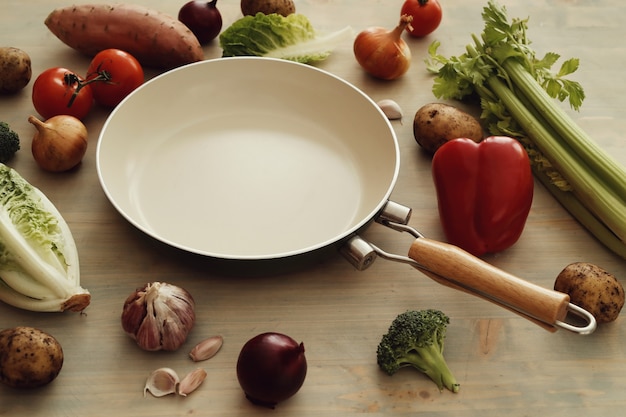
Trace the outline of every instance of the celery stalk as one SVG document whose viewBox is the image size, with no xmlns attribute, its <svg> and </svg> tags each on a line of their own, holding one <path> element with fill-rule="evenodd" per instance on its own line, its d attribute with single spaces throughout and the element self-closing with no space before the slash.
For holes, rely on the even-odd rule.
<svg viewBox="0 0 626 417">
<path fill-rule="evenodd" d="M 521 92 L 545 118 L 560 136 L 602 180 L 606 182 L 616 195 L 621 196 L 622 200 L 626 200 L 626 170 L 619 164 L 578 126 L 560 106 L 555 105 L 554 101 L 536 81 L 530 73 L 517 61 L 510 59 L 501 64 L 512 81 Z"/>
<path fill-rule="evenodd" d="M 626 245 L 600 220 L 578 199 L 570 192 L 561 190 L 553 184 L 551 178 L 547 176 L 544 172 L 533 167 L 533 174 L 541 183 L 563 207 L 600 242 L 612 251 L 626 260 Z"/>
</svg>

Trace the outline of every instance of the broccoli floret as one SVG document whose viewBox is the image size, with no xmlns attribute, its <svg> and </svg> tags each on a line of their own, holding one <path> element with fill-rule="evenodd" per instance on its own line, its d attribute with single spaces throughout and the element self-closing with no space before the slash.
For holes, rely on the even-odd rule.
<svg viewBox="0 0 626 417">
<path fill-rule="evenodd" d="M 7 123 L 0 121 L 0 163 L 4 163 L 8 161 L 20 148 L 20 140 L 18 134 L 11 129 Z"/>
<path fill-rule="evenodd" d="M 382 338 L 377 350 L 377 361 L 380 368 L 391 376 L 401 368 L 411 366 L 426 374 L 436 383 L 440 390 L 446 388 L 455 393 L 459 391 L 460 386 L 451 372 L 443 356 L 444 341 L 447 327 L 449 323 L 449 317 L 439 310 L 429 309 L 417 311 L 408 311 L 397 316 L 391 324 L 387 333 Z"/>
</svg>

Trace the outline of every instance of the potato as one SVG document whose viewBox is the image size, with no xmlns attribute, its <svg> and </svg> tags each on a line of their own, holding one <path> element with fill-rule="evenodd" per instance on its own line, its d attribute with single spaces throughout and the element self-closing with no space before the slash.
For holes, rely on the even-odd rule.
<svg viewBox="0 0 626 417">
<path fill-rule="evenodd" d="M 598 323 L 605 323 L 613 321 L 618 317 L 625 301 L 625 293 L 622 285 L 615 276 L 594 264 L 582 262 L 577 262 L 566 266 L 557 277 L 554 286 L 555 290 L 569 295 L 571 302 L 585 309 L 594 316 Z"/>
<path fill-rule="evenodd" d="M 54 380 L 60 372 L 63 364 L 63 353 L 61 345 L 54 337 L 36 328 L 22 326 L 6 329 L 0 332 L 0 382 L 16 388 L 32 388 L 42 386 Z"/>
<path fill-rule="evenodd" d="M 23 89 L 30 81 L 32 75 L 31 60 L 28 54 L 24 51 L 20 49 L 11 47 L 0 47 L 0 93 L 5 94 L 13 94 Z"/>
<path fill-rule="evenodd" d="M 483 130 L 479 121 L 469 114 L 453 106 L 440 103 L 429 103 L 420 108 L 415 114 L 413 128 L 414 137 L 417 142 L 423 149 L 429 153 L 434 154 L 437 149 L 445 143 L 450 140 L 458 138 L 468 138 L 478 142 L 483 139 Z"/>
<path fill-rule="evenodd" d="M 240 4 L 243 15 L 254 15 L 259 12 L 265 14 L 269 14 L 276 13 L 285 16 L 295 13 L 295 5 L 293 0 L 241 0 Z"/>
</svg>

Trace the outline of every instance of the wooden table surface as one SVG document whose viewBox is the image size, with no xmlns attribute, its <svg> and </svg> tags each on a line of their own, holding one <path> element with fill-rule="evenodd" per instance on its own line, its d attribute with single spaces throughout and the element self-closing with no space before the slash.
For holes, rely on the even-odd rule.
<svg viewBox="0 0 626 417">
<path fill-rule="evenodd" d="M 259 277 L 239 276 L 215 268 L 212 262 L 165 246 L 138 232 L 116 212 L 102 191 L 97 178 L 95 156 L 97 136 L 109 112 L 97 108 L 85 121 L 90 133 L 90 147 L 79 170 L 54 176 L 37 168 L 29 150 L 34 129 L 25 119 L 34 112 L 30 98 L 32 82 L 19 95 L 0 97 L 0 119 L 9 123 L 22 137 L 22 149 L 9 164 L 50 197 L 69 224 L 79 247 L 83 286 L 92 293 L 92 303 L 83 314 L 38 314 L 0 305 L 0 328 L 26 325 L 42 328 L 59 339 L 66 354 L 62 372 L 52 384 L 37 390 L 16 390 L 0 386 L 0 415 L 61 417 L 86 416 L 301 416 L 391 415 L 494 416 L 621 416 L 626 405 L 626 324 L 623 317 L 586 337 L 563 331 L 550 333 L 496 305 L 437 284 L 409 266 L 382 260 L 360 273 L 338 254 L 302 268 Z M 510 17 L 530 17 L 530 36 L 538 52 L 556 51 L 564 57 L 580 57 L 581 66 L 575 77 L 584 85 L 588 98 L 573 118 L 624 165 L 626 161 L 626 95 L 624 47 L 626 4 L 618 0 L 506 0 Z M 404 108 L 405 120 L 393 122 L 401 148 L 401 172 L 391 198 L 414 209 L 411 224 L 431 238 L 443 240 L 428 159 L 421 153 L 412 136 L 412 116 L 420 106 L 435 100 L 423 62 L 428 45 L 436 38 L 442 42 L 441 51 L 448 55 L 461 53 L 471 34 L 482 30 L 481 10 L 486 0 L 442 0 L 445 17 L 436 33 L 422 40 L 409 40 L 414 59 L 408 75 L 394 82 L 378 82 L 363 74 L 353 57 L 350 43 L 341 46 L 320 66 L 359 87 L 374 99 L 393 98 Z M 626 262 L 599 245 L 537 182 L 533 204 L 524 233 L 514 248 L 483 258 L 498 267 L 550 289 L 557 274 L 570 262 L 585 261 L 597 264 L 625 280 Z M 461 385 L 460 393 L 441 392 L 423 375 L 408 368 L 391 377 L 377 369 L 375 353 L 380 338 L 398 312 L 423 308 L 439 308 L 451 317 L 444 355 Z M 310 368 L 301 392 L 272 411 L 253 406 L 245 399 L 236 379 L 235 364 L 241 347 L 249 338 L 266 331 L 281 331 L 304 343 Z M 121 331 L 120 314 L 124 299 L 131 291 L 149 281 L 168 281 L 190 290 L 197 302 L 197 322 L 183 348 L 173 353 L 143 352 Z M 47 67 L 64 66 L 83 73 L 90 61 L 59 42 L 42 23 L 52 9 L 69 4 L 60 0 L 3 0 L 0 13 L 0 45 L 18 47 L 31 54 L 34 78 Z M 357 31 L 370 26 L 394 27 L 402 1 L 360 0 L 298 0 L 295 5 L 320 30 L 337 30 L 349 24 Z M 216 334 L 224 335 L 225 345 L 216 357 L 201 364 L 209 374 L 203 386 L 187 398 L 142 396 L 145 379 L 152 370 L 166 365 L 183 374 L 197 367 L 186 356 L 196 342 Z M 366 232 L 368 238 L 390 251 L 405 254 L 412 239 L 373 224 Z M 240 17 L 238 1 L 218 1 L 225 27 Z M 134 0 L 176 16 L 183 1 Z M 205 47 L 206 58 L 219 58 L 221 51 L 215 43 Z"/>
</svg>

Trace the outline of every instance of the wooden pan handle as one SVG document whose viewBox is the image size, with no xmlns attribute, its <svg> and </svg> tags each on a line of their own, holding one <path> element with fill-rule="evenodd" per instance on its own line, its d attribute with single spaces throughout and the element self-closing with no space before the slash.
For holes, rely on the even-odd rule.
<svg viewBox="0 0 626 417">
<path fill-rule="evenodd" d="M 556 331 L 555 322 L 565 320 L 569 303 L 569 295 L 538 286 L 501 270 L 455 246 L 426 238 L 419 238 L 414 241 L 409 251 L 409 257 L 420 264 L 424 268 L 416 267 L 431 278 L 442 284 L 480 297 L 513 311 L 551 331 Z"/>
</svg>

